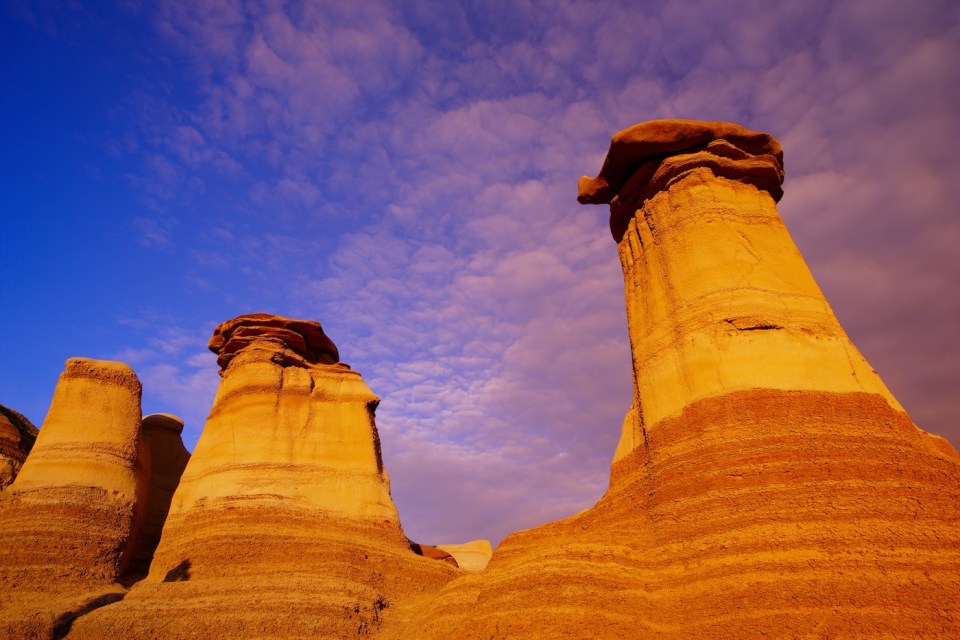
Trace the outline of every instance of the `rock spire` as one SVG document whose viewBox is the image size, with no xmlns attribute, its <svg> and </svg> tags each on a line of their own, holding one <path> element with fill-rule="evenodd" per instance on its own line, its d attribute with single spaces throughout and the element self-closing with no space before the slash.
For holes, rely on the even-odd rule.
<svg viewBox="0 0 960 640">
<path fill-rule="evenodd" d="M 612 229 L 623 268 L 635 393 L 613 461 L 609 490 L 596 506 L 567 519 L 512 534 L 498 546 L 486 571 L 449 585 L 439 597 L 413 603 L 413 625 L 390 630 L 397 639 L 417 627 L 420 638 L 595 638 L 906 637 L 952 638 L 960 635 L 960 457 L 946 441 L 919 430 L 850 341 L 830 309 L 776 211 L 783 166 L 780 146 L 772 137 L 731 124 L 688 121 L 658 121 L 639 124 L 615 135 L 599 177 L 580 179 L 580 202 L 610 204 Z"/>
<path fill-rule="evenodd" d="M 142 443 L 139 437 L 141 385 L 130 368 L 118 362 L 75 358 L 68 360 L 57 384 L 51 406 L 34 445 L 14 483 L 0 497 L 0 590 L 4 595 L 0 609 L 0 637 L 46 637 L 70 621 L 70 614 L 92 603 L 103 603 L 123 597 L 120 582 L 130 564 L 148 498 Z"/>
<path fill-rule="evenodd" d="M 126 637 L 362 637 L 375 634 L 401 593 L 437 586 L 455 576 L 457 568 L 415 554 L 402 531 L 383 465 L 374 417 L 378 401 L 359 374 L 338 360 L 338 351 L 317 322 L 251 313 L 220 324 L 215 330 L 209 346 L 218 356 L 222 379 L 203 433 L 174 493 L 162 536 L 146 579 L 136 585 L 121 603 L 90 613 L 75 624 L 72 638 Z"/>
</svg>

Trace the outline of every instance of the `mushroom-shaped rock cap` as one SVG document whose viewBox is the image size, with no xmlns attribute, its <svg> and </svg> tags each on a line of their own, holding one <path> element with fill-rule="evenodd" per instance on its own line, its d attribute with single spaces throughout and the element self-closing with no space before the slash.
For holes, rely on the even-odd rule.
<svg viewBox="0 0 960 640">
<path fill-rule="evenodd" d="M 332 364 L 339 361 L 338 351 L 334 343 L 326 336 L 318 322 L 306 320 L 293 319 L 266 313 L 253 313 L 239 316 L 218 325 L 208 345 L 211 351 L 218 354 L 218 363 L 224 371 L 233 358 L 246 348 L 255 346 L 274 351 L 287 364 L 303 366 L 320 363 Z"/>
<path fill-rule="evenodd" d="M 783 163 L 782 146 L 769 134 L 752 131 L 732 123 L 686 120 L 655 120 L 634 125 L 614 135 L 607 155 L 597 178 L 583 177 L 579 180 L 578 201 L 583 204 L 611 204 L 611 229 L 618 242 L 632 216 L 634 208 L 691 171 L 704 168 L 723 178 L 745 182 L 770 193 L 776 202 L 782 197 Z"/>
</svg>

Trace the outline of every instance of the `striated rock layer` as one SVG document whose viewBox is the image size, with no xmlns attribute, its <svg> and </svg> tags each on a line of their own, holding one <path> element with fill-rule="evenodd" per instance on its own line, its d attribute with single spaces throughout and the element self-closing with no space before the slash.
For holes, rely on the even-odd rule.
<svg viewBox="0 0 960 640">
<path fill-rule="evenodd" d="M 32 448 L 37 436 L 37 429 L 24 416 L 0 404 L 0 490 L 11 484 L 16 477 L 27 455 Z"/>
<path fill-rule="evenodd" d="M 128 366 L 114 362 L 75 358 L 67 361 L 36 443 L 13 484 L 0 494 L 0 593 L 0 637 L 38 638 L 61 632 L 84 608 L 122 597 L 123 588 L 119 583 L 129 564 L 147 493 L 140 438 L 140 383 Z"/>
<path fill-rule="evenodd" d="M 669 121 L 640 124 L 616 135 L 600 176 L 581 180 L 581 201 L 611 204 L 611 226 L 623 265 L 635 391 L 612 467 L 609 490 L 596 506 L 571 518 L 513 534 L 499 545 L 486 571 L 457 579 L 427 598 L 411 601 L 384 637 L 531 638 L 960 637 L 960 458 L 948 443 L 917 428 L 843 332 L 775 211 L 783 160 L 774 139 L 725 123 Z"/>
<path fill-rule="evenodd" d="M 124 600 L 83 616 L 73 627 L 70 638 L 291 637 L 364 637 L 376 632 L 401 596 L 433 588 L 458 574 L 452 566 L 414 554 L 402 531 L 381 457 L 374 416 L 378 400 L 355 371 L 338 361 L 337 351 L 318 323 L 253 313 L 221 324 L 209 344 L 220 358 L 222 380 L 207 424 L 174 494 L 159 545 L 146 579 L 136 585 Z"/>
</svg>

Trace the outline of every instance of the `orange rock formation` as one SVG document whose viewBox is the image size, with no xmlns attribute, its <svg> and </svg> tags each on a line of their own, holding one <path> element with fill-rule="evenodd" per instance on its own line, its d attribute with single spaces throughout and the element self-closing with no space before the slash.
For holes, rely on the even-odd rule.
<svg viewBox="0 0 960 640">
<path fill-rule="evenodd" d="M 169 437 L 152 435 L 150 426 L 141 427 L 140 384 L 131 368 L 116 362 L 75 358 L 68 360 L 59 381 L 49 411 L 34 446 L 15 482 L 0 495 L 0 593 L 0 637 L 31 638 L 61 637 L 71 629 L 74 619 L 87 611 L 122 598 L 129 583 L 148 565 L 162 527 L 169 498 L 163 491 L 176 484 L 187 454 L 176 428 Z"/>
<path fill-rule="evenodd" d="M 141 422 L 141 436 L 149 459 L 144 462 L 149 468 L 149 492 L 150 498 L 145 510 L 142 526 L 132 553 L 130 571 L 131 576 L 142 577 L 147 574 L 156 548 L 159 542 L 173 496 L 190 456 L 180 437 L 185 423 L 179 418 L 165 413 L 147 415 Z"/>
<path fill-rule="evenodd" d="M 221 384 L 204 431 L 178 485 L 148 577 L 133 588 L 123 601 L 93 612 L 76 621 L 70 638 L 293 637 L 354 637 L 375 634 L 391 606 L 402 597 L 436 587 L 457 573 L 451 566 L 415 554 L 403 534 L 382 463 L 374 416 L 378 400 L 358 374 L 339 361 L 335 347 L 316 322 L 293 320 L 265 314 L 251 314 L 220 324 L 209 344 L 223 369 Z"/>
<path fill-rule="evenodd" d="M 595 506 L 572 517 L 510 535 L 493 554 L 485 541 L 433 547 L 413 544 L 404 537 L 383 466 L 374 418 L 377 399 L 316 323 L 253 313 L 219 325 L 210 343 L 221 367 L 222 382 L 202 436 L 190 461 L 179 440 L 180 421 L 161 414 L 139 421 L 139 382 L 123 364 L 71 359 L 36 444 L 13 485 L 0 494 L 0 631 L 10 637 L 235 638 L 361 637 L 438 639 L 960 637 L 960 457 L 947 442 L 918 429 L 847 337 L 816 284 L 777 213 L 784 161 L 776 139 L 729 124 L 675 120 L 639 124 L 616 135 L 599 176 L 580 180 L 580 202 L 608 204 L 623 271 L 635 391 L 613 459 L 609 490 Z"/>
<path fill-rule="evenodd" d="M 16 477 L 27 455 L 32 448 L 37 436 L 37 430 L 24 416 L 0 404 L 0 490 L 11 484 Z"/>
<path fill-rule="evenodd" d="M 137 503 L 146 497 L 139 465 L 140 385 L 131 369 L 119 363 L 75 358 L 68 361 L 59 381 L 49 411 L 32 450 L 14 483 L 0 497 L 0 590 L 5 595 L 0 604 L 0 637 L 47 637 L 69 624 L 71 615 L 89 606 L 120 597 L 123 590 L 119 582 L 130 560 L 134 532 L 142 515 Z"/>
<path fill-rule="evenodd" d="M 612 466 L 609 490 L 596 506 L 571 518 L 511 535 L 498 547 L 487 570 L 448 584 L 441 592 L 416 603 L 413 626 L 391 628 L 388 637 L 407 637 L 418 625 L 420 638 L 701 638 L 806 637 L 960 638 L 960 458 L 947 442 L 917 429 L 844 333 L 808 271 L 775 209 L 782 163 L 778 144 L 771 137 L 723 123 L 667 121 L 639 124 L 616 135 L 599 178 L 581 180 L 581 202 L 610 202 L 612 225 L 623 267 L 636 392 Z"/>
</svg>

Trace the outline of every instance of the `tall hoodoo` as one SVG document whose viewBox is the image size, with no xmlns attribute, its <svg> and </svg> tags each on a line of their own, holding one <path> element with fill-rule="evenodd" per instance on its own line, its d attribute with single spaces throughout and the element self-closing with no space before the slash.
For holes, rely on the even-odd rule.
<svg viewBox="0 0 960 640">
<path fill-rule="evenodd" d="M 205 428 L 172 498 L 162 537 L 146 579 L 136 585 L 122 602 L 84 616 L 73 628 L 77 638 L 124 637 L 362 637 L 376 632 L 398 593 L 412 587 L 417 590 L 449 580 L 456 571 L 447 565 L 415 555 L 403 534 L 383 466 L 374 415 L 378 400 L 357 373 L 339 361 L 338 351 L 317 322 L 250 313 L 218 325 L 209 346 L 218 356 L 222 379 Z"/>
<path fill-rule="evenodd" d="M 726 123 L 671 120 L 642 123 L 616 134 L 598 178 L 581 178 L 579 201 L 586 203 L 609 203 L 611 224 L 624 273 L 627 314 L 635 382 L 635 399 L 616 454 L 618 460 L 644 441 L 644 432 L 698 400 L 751 389 L 845 393 L 861 392 L 881 396 L 896 412 L 903 409 L 846 336 L 789 235 L 774 205 L 782 194 L 782 149 L 773 137 Z"/>
<path fill-rule="evenodd" d="M 731 124 L 675 120 L 643 123 L 616 134 L 599 176 L 580 179 L 580 202 L 610 204 L 611 226 L 623 267 L 635 394 L 613 462 L 609 490 L 594 507 L 567 519 L 510 535 L 498 548 L 485 572 L 450 585 L 416 619 L 422 638 L 531 638 L 960 637 L 960 457 L 947 442 L 917 429 L 840 327 L 776 211 L 783 173 L 780 146 L 772 137 Z"/>
<path fill-rule="evenodd" d="M 14 483 L 0 497 L 0 591 L 4 594 L 0 608 L 0 637 L 48 637 L 86 606 L 122 597 L 123 587 L 119 584 L 130 564 L 140 533 L 149 497 L 148 456 L 140 436 L 140 384 L 131 368 L 117 362 L 71 357 L 60 376 L 51 405 L 33 447 Z"/>
</svg>

